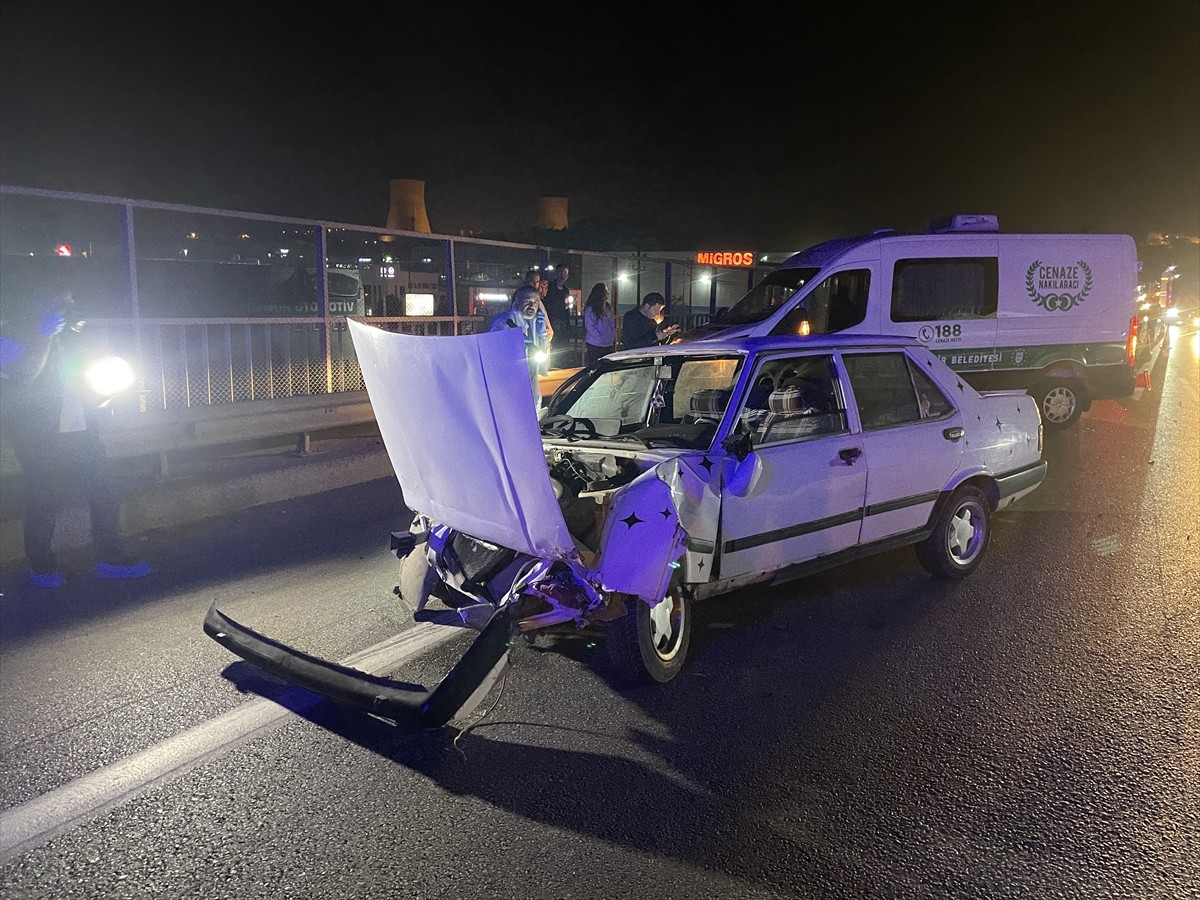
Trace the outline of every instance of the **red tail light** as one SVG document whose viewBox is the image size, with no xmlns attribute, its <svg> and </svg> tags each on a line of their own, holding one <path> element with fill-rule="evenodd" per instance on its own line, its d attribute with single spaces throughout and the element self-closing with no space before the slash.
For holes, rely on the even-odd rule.
<svg viewBox="0 0 1200 900">
<path fill-rule="evenodd" d="M 1137 338 L 1139 318 L 1136 313 L 1130 320 L 1129 333 L 1127 341 L 1127 365 L 1134 366 L 1136 362 Z"/>
</svg>

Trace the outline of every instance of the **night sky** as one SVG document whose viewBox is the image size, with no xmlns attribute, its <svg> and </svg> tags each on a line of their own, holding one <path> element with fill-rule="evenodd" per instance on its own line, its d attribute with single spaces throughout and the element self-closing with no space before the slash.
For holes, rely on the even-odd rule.
<svg viewBox="0 0 1200 900">
<path fill-rule="evenodd" d="M 0 8 L 0 179 L 4 183 L 361 224 L 385 223 L 390 178 L 423 179 L 433 231 L 503 236 L 534 224 L 538 196 L 567 196 L 570 224 L 604 220 L 656 238 L 662 248 L 796 249 L 820 239 L 882 227 L 922 231 L 930 217 L 957 211 L 995 213 L 1003 230 L 1200 233 L 1200 3 L 1196 2 L 873 4 L 720 5 L 712 12 L 671 5 L 410 3 L 348 4 L 222 3 L 4 2 Z"/>
</svg>

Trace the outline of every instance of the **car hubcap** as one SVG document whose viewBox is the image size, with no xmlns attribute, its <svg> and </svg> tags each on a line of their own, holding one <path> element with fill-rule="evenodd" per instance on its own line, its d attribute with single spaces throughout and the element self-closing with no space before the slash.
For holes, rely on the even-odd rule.
<svg viewBox="0 0 1200 900">
<path fill-rule="evenodd" d="M 949 551 L 952 558 L 960 564 L 965 564 L 971 561 L 977 553 L 982 539 L 982 527 L 983 515 L 971 505 L 961 507 L 951 521 L 948 536 Z"/>
<path fill-rule="evenodd" d="M 1046 419 L 1056 423 L 1067 421 L 1073 413 L 1075 408 L 1075 396 L 1068 388 L 1058 387 L 1047 393 L 1043 402 L 1043 412 Z"/>
<path fill-rule="evenodd" d="M 686 613 L 684 603 L 677 590 L 669 592 L 659 603 L 649 609 L 650 635 L 652 643 L 659 658 L 663 660 L 670 660 L 678 653 L 680 636 L 682 632 L 683 617 Z"/>
</svg>

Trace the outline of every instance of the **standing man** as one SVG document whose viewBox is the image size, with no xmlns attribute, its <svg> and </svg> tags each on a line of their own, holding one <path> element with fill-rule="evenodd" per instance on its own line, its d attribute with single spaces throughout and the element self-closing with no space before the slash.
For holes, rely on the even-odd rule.
<svg viewBox="0 0 1200 900">
<path fill-rule="evenodd" d="M 82 321 L 65 328 L 72 305 L 70 292 L 49 286 L 21 319 L 5 324 L 5 332 L 0 338 L 0 374 L 3 386 L 4 430 L 12 445 L 23 475 L 23 533 L 32 584 L 48 590 L 65 584 L 52 544 L 65 486 L 77 481 L 89 505 L 93 540 L 99 560 L 93 572 L 97 578 L 116 579 L 139 578 L 151 573 L 151 566 L 125 555 L 119 531 L 119 507 L 108 477 L 106 455 L 91 417 L 102 398 L 85 385 L 86 348 L 81 346 Z"/>
<path fill-rule="evenodd" d="M 540 296 L 536 287 L 526 284 L 519 287 L 513 292 L 510 308 L 494 317 L 489 326 L 489 331 L 501 331 L 511 328 L 520 329 L 524 339 L 526 357 L 535 403 L 540 406 L 541 400 L 537 376 L 548 374 L 549 340 L 545 315 L 539 307 Z"/>
<path fill-rule="evenodd" d="M 545 307 L 549 318 L 552 331 L 558 334 L 564 339 L 562 343 L 570 344 L 571 340 L 570 318 L 571 314 L 566 302 L 570 299 L 570 292 L 567 286 L 570 270 L 568 265 L 562 264 L 555 269 L 553 281 L 548 284 L 544 299 Z"/>
<path fill-rule="evenodd" d="M 666 302 L 662 293 L 654 291 L 645 295 L 639 305 L 625 313 L 622 320 L 621 343 L 624 350 L 651 346 L 662 343 L 680 329 L 677 324 L 662 326 L 662 321 Z"/>
<path fill-rule="evenodd" d="M 547 341 L 546 353 L 550 353 L 549 345 L 553 342 L 555 335 L 555 330 L 543 300 L 547 286 L 538 268 L 529 268 L 526 273 L 523 286 L 532 286 L 538 293 L 537 306 L 538 310 L 546 321 Z"/>
</svg>

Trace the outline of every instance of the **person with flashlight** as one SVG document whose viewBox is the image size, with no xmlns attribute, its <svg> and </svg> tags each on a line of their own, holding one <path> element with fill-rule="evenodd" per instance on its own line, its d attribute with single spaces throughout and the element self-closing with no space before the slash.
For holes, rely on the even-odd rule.
<svg viewBox="0 0 1200 900">
<path fill-rule="evenodd" d="M 65 486 L 77 482 L 89 506 L 93 543 L 99 559 L 94 568 L 95 577 L 109 579 L 141 578 L 153 572 L 150 565 L 127 556 L 120 536 L 118 503 L 107 470 L 107 458 L 91 415 L 109 395 L 132 386 L 132 371 L 122 360 L 109 356 L 95 358 L 88 354 L 80 335 L 84 324 L 74 316 L 70 291 L 48 286 L 26 316 L 5 324 L 0 339 L 0 376 L 3 380 L 4 434 L 11 442 L 23 475 L 23 525 L 25 552 L 30 569 L 30 580 L 37 588 L 60 588 L 66 580 L 52 545 L 58 515 L 63 505 Z M 114 376 L 124 385 L 112 385 Z"/>
<path fill-rule="evenodd" d="M 540 405 L 540 392 L 538 386 L 538 376 L 548 374 L 549 351 L 550 341 L 546 315 L 540 306 L 540 293 L 536 287 L 526 284 L 515 289 L 512 295 L 510 308 L 494 317 L 489 326 L 489 331 L 500 331 L 510 328 L 519 328 L 523 336 L 527 361 L 535 402 Z"/>
</svg>

